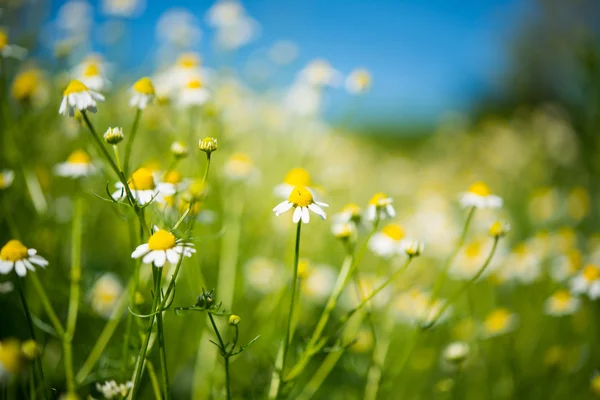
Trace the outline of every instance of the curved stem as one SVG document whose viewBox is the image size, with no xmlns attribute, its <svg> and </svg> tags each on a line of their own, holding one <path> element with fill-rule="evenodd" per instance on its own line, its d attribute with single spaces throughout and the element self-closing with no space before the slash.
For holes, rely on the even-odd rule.
<svg viewBox="0 0 600 400">
<path fill-rule="evenodd" d="M 35 334 L 33 320 L 28 305 L 24 291 L 23 285 L 22 278 L 18 278 L 18 284 L 19 292 L 24 311 L 27 319 L 28 325 L 32 339 L 37 342 Z M 45 379 L 41 362 L 41 355 L 36 358 L 36 365 L 38 369 L 40 377 L 41 382 L 43 386 L 43 395 L 44 399 L 48 399 L 48 395 L 47 386 Z M 33 375 L 33 368 L 32 370 L 32 377 Z"/>
<path fill-rule="evenodd" d="M 135 115 L 133 123 L 126 146 L 125 156 L 124 161 L 125 170 L 124 171 L 127 176 L 130 169 L 130 158 L 134 140 L 136 135 L 139 122 L 141 115 L 142 110 L 138 108 Z"/>
<path fill-rule="evenodd" d="M 293 271 L 292 288 L 291 298 L 290 302 L 289 315 L 286 328 L 286 332 L 284 344 L 282 367 L 282 371 L 280 375 L 283 375 L 283 370 L 285 366 L 290 343 L 292 339 L 292 326 L 295 308 L 297 287 L 298 275 L 299 247 L 300 249 L 300 238 L 302 222 L 298 220 L 296 234 L 295 250 Z"/>
<path fill-rule="evenodd" d="M 156 315 L 159 350 L 160 359 L 163 382 L 164 397 L 166 400 L 170 399 L 170 390 L 168 373 L 166 352 L 166 348 L 164 338 L 164 331 L 162 313 L 162 309 L 160 309 Z M 162 268 L 154 267 L 156 271 L 155 276 L 156 281 L 154 286 L 158 288 L 158 292 L 154 295 L 159 297 L 159 305 L 161 305 L 160 299 L 161 293 L 160 295 L 161 284 Z"/>
<path fill-rule="evenodd" d="M 43 306 L 54 328 L 59 336 L 62 337 L 65 335 L 65 330 L 57 316 L 39 279 L 36 273 L 31 273 L 29 279 L 32 283 Z"/>
</svg>

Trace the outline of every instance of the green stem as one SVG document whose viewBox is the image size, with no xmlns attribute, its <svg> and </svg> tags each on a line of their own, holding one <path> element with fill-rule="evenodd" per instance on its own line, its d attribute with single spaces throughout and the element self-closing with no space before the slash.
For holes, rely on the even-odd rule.
<svg viewBox="0 0 600 400">
<path fill-rule="evenodd" d="M 22 278 L 17 278 L 18 284 L 19 292 L 24 311 L 27 319 L 28 325 L 32 339 L 37 343 L 34 327 L 33 320 L 28 305 L 24 291 L 23 285 Z M 48 395 L 47 386 L 44 375 L 41 360 L 41 355 L 36 358 L 36 365 L 38 369 L 42 385 L 43 385 L 43 393 L 44 399 L 48 399 Z M 32 371 L 32 381 L 33 379 L 33 368 Z"/>
<path fill-rule="evenodd" d="M 224 358 L 225 372 L 226 382 L 226 386 L 227 400 L 231 400 L 231 396 L 230 379 L 229 362 L 229 358 L 228 356 Z"/>
<path fill-rule="evenodd" d="M 170 390 L 168 372 L 167 363 L 166 348 L 164 338 L 164 331 L 162 313 L 162 308 L 156 316 L 160 359 L 162 373 L 163 383 L 164 397 L 166 400 L 170 399 Z M 155 287 L 159 289 L 154 295 L 159 297 L 159 305 L 163 305 L 160 301 L 161 278 L 162 274 L 162 268 L 155 267 L 155 280 L 156 278 Z M 183 257 L 181 255 L 181 260 Z"/>
<path fill-rule="evenodd" d="M 192 210 L 197 201 L 195 197 L 190 203 L 188 207 L 173 227 L 171 231 L 175 231 L 179 226 L 182 223 Z M 207 163 L 203 177 L 200 189 L 204 191 L 204 187 L 206 182 L 210 167 L 211 159 L 210 153 L 207 153 Z M 189 225 L 189 232 L 193 229 L 194 224 L 192 221 Z"/>
<path fill-rule="evenodd" d="M 372 362 L 367 374 L 367 380 L 364 397 L 365 400 L 376 400 L 382 374 L 383 373 L 385 360 L 389 349 L 394 322 L 394 319 L 390 317 L 388 312 L 385 324 L 383 327 L 383 333 L 381 339 L 376 342 L 372 357 Z"/>
<path fill-rule="evenodd" d="M 138 108 L 135 115 L 132 126 L 126 146 L 125 156 L 124 161 L 125 170 L 125 174 L 128 175 L 130 170 L 130 160 L 133 144 L 138 128 L 138 126 L 141 115 L 142 110 Z"/>
<path fill-rule="evenodd" d="M 155 319 L 154 315 L 149 318 L 147 331 L 137 359 L 135 372 L 132 378 L 133 386 L 129 398 L 131 399 L 135 399 L 139 390 L 145 360 Z M 155 287 L 152 308 L 152 313 L 155 313 L 160 302 L 160 275 L 155 280 Z M 160 270 L 160 274 L 162 274 L 162 267 Z"/>
<path fill-rule="evenodd" d="M 31 281 L 44 308 L 53 326 L 57 333 L 60 337 L 64 337 L 65 333 L 65 330 L 57 316 L 40 281 L 36 273 L 30 273 L 30 281 Z"/>
<path fill-rule="evenodd" d="M 146 360 L 146 365 L 150 379 L 152 388 L 153 388 L 154 396 L 156 400 L 161 400 L 162 396 L 159 383 L 154 366 L 154 365 L 150 360 Z"/>
<path fill-rule="evenodd" d="M 227 400 L 231 399 L 230 383 L 229 368 L 229 360 L 230 354 L 226 350 L 226 346 L 224 342 L 217 326 L 212 315 L 209 310 L 208 314 L 210 321 L 219 342 L 221 353 L 224 359 L 225 370 L 226 380 L 226 386 Z"/>
<path fill-rule="evenodd" d="M 83 199 L 77 195 L 74 201 L 74 207 L 72 223 L 71 267 L 70 286 L 70 291 L 66 331 L 63 340 L 65 355 L 64 359 L 67 388 L 68 393 L 74 393 L 76 389 L 74 378 L 72 351 L 72 339 L 75 331 L 78 311 L 80 292 L 81 266 L 82 232 Z"/>
</svg>

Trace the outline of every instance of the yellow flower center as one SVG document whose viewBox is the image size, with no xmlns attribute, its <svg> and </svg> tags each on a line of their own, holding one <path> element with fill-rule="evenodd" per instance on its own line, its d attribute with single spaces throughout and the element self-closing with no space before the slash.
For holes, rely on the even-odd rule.
<svg viewBox="0 0 600 400">
<path fill-rule="evenodd" d="M 553 297 L 557 309 L 561 310 L 565 310 L 568 306 L 572 298 L 570 292 L 564 289 L 563 289 L 556 291 Z"/>
<path fill-rule="evenodd" d="M 465 255 L 469 258 L 475 258 L 479 256 L 481 254 L 482 246 L 481 242 L 477 241 L 475 241 L 468 244 L 465 249 Z"/>
<path fill-rule="evenodd" d="M 342 212 L 347 213 L 349 213 L 352 217 L 360 215 L 361 211 L 360 207 L 356 204 L 352 203 L 345 205 L 342 210 Z"/>
<path fill-rule="evenodd" d="M 21 347 L 19 341 L 15 339 L 6 339 L 0 343 L 0 363 L 8 372 L 13 374 L 18 373 L 22 365 L 21 358 Z"/>
<path fill-rule="evenodd" d="M 82 164 L 87 165 L 91 163 L 91 159 L 89 155 L 84 151 L 79 149 L 80 150 L 76 150 L 68 157 L 67 162 L 73 164 Z"/>
<path fill-rule="evenodd" d="M 186 86 L 189 89 L 199 89 L 203 87 L 204 86 L 202 81 L 199 79 L 193 79 L 189 81 Z"/>
<path fill-rule="evenodd" d="M 168 183 L 173 184 L 177 184 L 181 182 L 182 178 L 182 177 L 181 173 L 175 170 L 170 170 L 165 177 L 165 182 Z"/>
<path fill-rule="evenodd" d="M 491 195 L 491 191 L 488 186 L 484 183 L 480 181 L 473 184 L 469 187 L 468 192 L 478 195 L 483 197 Z"/>
<path fill-rule="evenodd" d="M 132 173 L 129 183 L 130 187 L 131 187 L 135 190 L 153 190 L 155 187 L 154 179 L 152 173 L 149 169 L 142 167 Z"/>
<path fill-rule="evenodd" d="M 149 77 L 144 77 L 140 79 L 133 85 L 134 90 L 140 93 L 147 95 L 154 95 L 155 93 L 155 89 L 151 80 Z"/>
<path fill-rule="evenodd" d="M 600 268 L 599 268 L 595 265 L 589 264 L 591 265 L 586 265 L 583 270 L 583 275 L 585 279 L 589 282 L 595 281 L 596 280 L 600 278 Z"/>
<path fill-rule="evenodd" d="M 89 90 L 86 85 L 85 85 L 81 82 L 78 80 L 72 80 L 67 87 L 63 93 L 64 96 L 75 93 L 79 93 L 84 92 Z"/>
<path fill-rule="evenodd" d="M 99 76 L 100 74 L 100 69 L 98 65 L 99 64 L 93 63 L 89 63 L 82 74 L 86 77 L 92 77 Z"/>
<path fill-rule="evenodd" d="M 10 261 L 15 262 L 27 258 L 28 254 L 28 249 L 18 240 L 10 240 L 0 251 L 0 259 L 6 261 Z"/>
<path fill-rule="evenodd" d="M 485 320 L 484 324 L 485 328 L 488 332 L 493 333 L 499 332 L 505 330 L 508 326 L 509 319 L 511 315 L 507 309 L 501 308 L 496 310 L 489 314 Z"/>
<path fill-rule="evenodd" d="M 384 193 L 380 192 L 378 193 L 377 193 L 370 199 L 369 204 L 370 205 L 380 206 L 382 202 L 383 201 L 387 199 L 387 197 Z"/>
<path fill-rule="evenodd" d="M 150 238 L 148 242 L 148 246 L 150 250 L 166 250 L 171 249 L 176 246 L 176 240 L 175 236 L 171 233 L 165 230 L 161 229 L 154 233 Z"/>
<path fill-rule="evenodd" d="M 200 64 L 200 59 L 196 54 L 192 53 L 187 53 L 180 56 L 177 62 L 177 65 L 183 68 L 188 69 L 194 68 Z"/>
<path fill-rule="evenodd" d="M 1 30 L 0 31 L 0 50 L 4 49 L 8 44 L 8 37 L 5 31 Z"/>
<path fill-rule="evenodd" d="M 404 238 L 405 237 L 405 233 L 401 226 L 397 224 L 388 224 L 382 229 L 382 233 L 389 237 L 390 238 L 396 241 L 398 241 Z"/>
<path fill-rule="evenodd" d="M 152 172 L 159 171 L 161 168 L 161 163 L 157 160 L 150 160 L 144 164 L 144 168 Z"/>
<path fill-rule="evenodd" d="M 310 175 L 306 169 L 300 168 L 294 168 L 288 172 L 284 179 L 284 183 L 294 186 L 299 186 L 306 187 L 311 185 Z"/>
<path fill-rule="evenodd" d="M 15 79 L 13 83 L 12 90 L 13 97 L 18 100 L 23 100 L 27 98 L 31 97 L 38 85 L 39 81 L 39 75 L 36 71 L 32 71 L 21 72 Z"/>
<path fill-rule="evenodd" d="M 313 196 L 312 196 L 311 192 L 304 187 L 300 186 L 296 186 L 292 191 L 288 199 L 294 206 L 306 207 L 314 202 Z"/>
</svg>

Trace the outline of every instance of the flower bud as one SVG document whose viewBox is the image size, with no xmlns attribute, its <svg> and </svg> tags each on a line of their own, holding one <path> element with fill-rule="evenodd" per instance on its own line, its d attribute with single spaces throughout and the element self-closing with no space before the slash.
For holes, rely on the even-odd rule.
<svg viewBox="0 0 600 400">
<path fill-rule="evenodd" d="M 490 226 L 489 231 L 489 235 L 495 238 L 499 238 L 504 236 L 508 233 L 510 229 L 510 224 L 499 221 L 496 221 Z"/>
<path fill-rule="evenodd" d="M 217 143 L 217 139 L 210 137 L 205 137 L 205 138 L 199 141 L 199 149 L 209 155 L 213 152 L 217 150 L 218 146 Z"/>
<path fill-rule="evenodd" d="M 119 143 L 124 139 L 124 135 L 122 130 L 123 129 L 118 127 L 110 128 L 110 126 L 103 136 L 105 140 L 108 144 L 115 145 Z"/>
<path fill-rule="evenodd" d="M 25 341 L 21 344 L 21 350 L 24 356 L 29 360 L 33 360 L 37 358 L 41 353 L 41 350 L 39 344 L 34 340 L 30 339 Z"/>
<path fill-rule="evenodd" d="M 355 224 L 348 222 L 341 222 L 332 224 L 331 230 L 334 236 L 339 239 L 343 241 L 349 240 L 354 237 L 355 237 L 356 233 L 356 228 Z"/>
<path fill-rule="evenodd" d="M 465 361 L 469 353 L 470 349 L 469 345 L 464 342 L 452 342 L 444 349 L 443 354 L 444 360 L 453 365 L 459 366 Z"/>
<path fill-rule="evenodd" d="M 232 314 L 229 318 L 229 322 L 228 320 L 229 325 L 233 326 L 237 326 L 240 323 L 241 319 L 239 316 L 235 315 Z"/>
<path fill-rule="evenodd" d="M 173 142 L 170 149 L 172 154 L 173 154 L 176 159 L 182 159 L 187 157 L 188 155 L 188 149 L 185 145 L 184 143 L 176 141 L 177 142 Z"/>
<path fill-rule="evenodd" d="M 415 257 L 419 256 L 422 252 L 424 248 L 424 247 L 423 243 L 415 240 L 407 244 L 405 251 L 408 256 L 411 257 Z"/>
</svg>

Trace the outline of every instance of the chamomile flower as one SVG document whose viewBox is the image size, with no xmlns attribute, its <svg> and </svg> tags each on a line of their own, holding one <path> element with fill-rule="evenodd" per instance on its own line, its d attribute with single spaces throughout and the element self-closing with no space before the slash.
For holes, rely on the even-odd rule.
<svg viewBox="0 0 600 400">
<path fill-rule="evenodd" d="M 9 44 L 9 40 L 8 35 L 6 31 L 0 28 L 0 57 L 5 58 L 10 58 L 23 59 L 27 54 L 27 50 L 24 48 L 13 44 Z"/>
<path fill-rule="evenodd" d="M 173 185 L 166 183 L 156 182 L 153 174 L 149 169 L 142 167 L 132 173 L 131 177 L 128 184 L 133 196 L 141 206 L 149 203 L 154 200 L 160 203 L 164 203 L 164 197 L 175 194 L 175 189 Z M 126 194 L 124 186 L 120 181 L 115 185 L 119 190 L 113 194 L 113 198 L 121 200 L 126 197 Z"/>
<path fill-rule="evenodd" d="M 404 253 L 409 242 L 406 238 L 404 229 L 398 224 L 387 224 L 381 231 L 374 234 L 369 241 L 368 246 L 372 252 L 382 257 L 391 257 L 397 255 L 404 254 Z"/>
<path fill-rule="evenodd" d="M 24 102 L 34 102 L 41 103 L 43 104 L 47 97 L 47 88 L 42 78 L 42 74 L 38 68 L 29 68 L 16 75 L 11 88 L 11 94 L 16 100 Z"/>
<path fill-rule="evenodd" d="M 245 278 L 244 280 L 253 290 L 262 294 L 267 294 L 282 288 L 286 283 L 285 270 L 279 261 L 263 257 L 254 257 L 248 261 L 244 268 L 245 272 Z"/>
<path fill-rule="evenodd" d="M 1 171 L 0 172 L 0 190 L 3 190 L 8 188 L 12 185 L 14 178 L 14 172 L 10 170 L 3 170 Z"/>
<path fill-rule="evenodd" d="M 4 384 L 8 384 L 8 382 L 12 377 L 20 372 L 23 366 L 23 360 L 20 341 L 12 338 L 8 338 L 0 341 L 0 383 Z"/>
<path fill-rule="evenodd" d="M 101 91 L 107 87 L 110 83 L 104 76 L 104 69 L 100 59 L 96 57 L 91 57 L 78 66 L 76 68 L 75 76 L 85 85 L 90 89 L 96 91 Z"/>
<path fill-rule="evenodd" d="M 152 102 L 155 96 L 155 89 L 153 83 L 149 77 L 144 77 L 135 82 L 131 89 L 131 97 L 129 103 L 130 107 L 133 107 L 142 110 L 146 108 L 148 104 Z"/>
<path fill-rule="evenodd" d="M 443 351 L 443 357 L 444 361 L 454 366 L 458 366 L 464 363 L 468 356 L 470 351 L 470 346 L 465 342 L 459 341 L 457 342 L 453 342 L 446 346 Z"/>
<path fill-rule="evenodd" d="M 44 267 L 48 265 L 48 261 L 38 255 L 35 249 L 25 247 L 19 240 L 9 240 L 0 251 L 0 274 L 9 274 L 14 269 L 18 276 L 22 277 L 26 276 L 28 270 L 35 271 L 34 265 Z"/>
<path fill-rule="evenodd" d="M 63 98 L 59 110 L 59 114 L 63 115 L 74 116 L 75 114 L 75 110 L 84 111 L 89 111 L 93 113 L 97 112 L 97 101 L 104 102 L 104 97 L 100 94 L 90 89 L 80 81 L 76 80 L 72 80 L 63 93 Z"/>
<path fill-rule="evenodd" d="M 106 399 L 112 399 L 116 398 L 120 399 L 124 399 L 133 386 L 131 381 L 122 384 L 118 384 L 113 380 L 109 381 L 106 381 L 102 384 L 96 382 L 96 390 L 100 392 Z"/>
<path fill-rule="evenodd" d="M 523 284 L 529 284 L 537 280 L 542 275 L 542 261 L 536 253 L 531 248 L 530 243 L 521 243 L 516 246 L 508 256 L 506 261 L 502 267 L 498 272 L 498 276 L 501 281 L 511 281 Z"/>
<path fill-rule="evenodd" d="M 331 231 L 334 236 L 339 239 L 344 240 L 350 240 L 356 238 L 357 234 L 357 229 L 355 224 L 347 222 L 342 222 L 334 221 L 331 227 Z"/>
<path fill-rule="evenodd" d="M 274 191 L 275 195 L 283 198 L 287 198 L 295 187 L 304 187 L 313 193 L 315 192 L 311 188 L 311 178 L 309 173 L 306 169 L 302 168 L 294 168 L 287 173 L 284 179 L 283 183 L 279 184 L 275 186 Z"/>
<path fill-rule="evenodd" d="M 223 172 L 226 178 L 231 181 L 244 181 L 249 180 L 257 176 L 258 172 L 251 159 L 247 154 L 239 152 L 231 155 L 225 163 Z"/>
<path fill-rule="evenodd" d="M 205 88 L 204 84 L 200 78 L 194 78 L 187 82 L 185 86 L 181 90 L 179 98 L 179 105 L 184 108 L 196 106 L 200 106 L 206 103 L 210 98 L 210 92 Z"/>
<path fill-rule="evenodd" d="M 298 223 L 301 219 L 304 224 L 309 223 L 310 219 L 309 210 L 320 216 L 322 219 L 326 219 L 326 215 L 321 207 L 328 207 L 328 204 L 320 202 L 314 200 L 312 193 L 304 187 L 298 186 L 292 190 L 287 200 L 277 205 L 273 210 L 277 216 L 293 208 L 295 209 L 293 215 L 293 222 Z"/>
<path fill-rule="evenodd" d="M 301 280 L 303 296 L 315 302 L 322 302 L 327 299 L 335 284 L 337 275 L 335 271 L 332 267 L 325 265 L 316 265 L 307 271 L 306 276 Z"/>
<path fill-rule="evenodd" d="M 483 336 L 487 338 L 503 335 L 516 329 L 518 322 L 518 318 L 516 314 L 512 313 L 507 308 L 497 308 L 487 315 L 483 322 L 482 326 Z"/>
<path fill-rule="evenodd" d="M 73 152 L 68 158 L 66 162 L 58 164 L 55 168 L 55 173 L 60 176 L 74 178 L 74 179 L 88 176 L 94 173 L 96 169 L 91 162 L 91 158 L 85 151 L 78 149 Z"/>
<path fill-rule="evenodd" d="M 470 280 L 475 276 L 484 264 L 485 261 L 489 255 L 492 245 L 488 239 L 480 238 L 476 238 L 468 243 L 460 249 L 455 260 L 449 268 L 448 273 L 452 278 L 460 280 Z M 496 264 L 494 262 L 486 268 L 481 275 L 481 277 L 487 276 L 495 270 Z"/>
<path fill-rule="evenodd" d="M 392 205 L 393 199 L 380 192 L 374 195 L 370 200 L 366 210 L 366 219 L 371 222 L 378 220 L 380 221 L 388 219 L 394 218 L 396 214 L 394 207 Z"/>
<path fill-rule="evenodd" d="M 451 314 L 451 307 L 445 307 L 446 300 L 442 299 L 434 299 L 429 293 L 417 288 L 413 288 L 394 297 L 392 304 L 392 312 L 398 322 L 405 324 L 416 326 L 426 326 L 433 323 L 438 324 L 447 320 Z"/>
<path fill-rule="evenodd" d="M 106 273 L 97 280 L 92 288 L 90 298 L 92 309 L 98 314 L 105 318 L 109 318 L 114 310 L 120 297 L 123 292 L 123 287 L 120 281 L 114 274 Z"/>
<path fill-rule="evenodd" d="M 581 300 L 571 294 L 568 290 L 560 289 L 547 299 L 544 304 L 544 310 L 545 314 L 553 316 L 562 316 L 569 315 L 574 313 L 580 308 L 581 304 Z"/>
<path fill-rule="evenodd" d="M 348 203 L 350 204 L 345 205 L 339 213 L 335 214 L 332 218 L 336 223 L 352 223 L 356 225 L 356 226 L 360 225 L 362 218 L 362 211 L 359 205 L 352 203 Z"/>
<path fill-rule="evenodd" d="M 578 272 L 582 265 L 582 261 L 583 257 L 580 251 L 576 249 L 572 249 L 562 254 L 560 254 L 555 258 L 552 261 L 550 272 L 551 277 L 556 281 L 560 282 L 570 278 Z"/>
<path fill-rule="evenodd" d="M 167 262 L 173 265 L 177 264 L 181 257 L 190 257 L 197 251 L 193 248 L 193 244 L 184 242 L 180 239 L 177 239 L 171 232 L 161 229 L 157 229 L 150 237 L 147 243 L 138 246 L 131 256 L 134 259 L 142 258 L 142 262 L 146 264 L 152 263 L 157 267 L 163 267 Z"/>
<path fill-rule="evenodd" d="M 300 80 L 316 87 L 331 86 L 338 86 L 341 80 L 341 73 L 333 68 L 330 63 L 324 60 L 313 60 L 301 71 L 299 76 Z"/>
<path fill-rule="evenodd" d="M 482 182 L 477 182 L 471 185 L 467 191 L 461 194 L 460 202 L 462 206 L 466 208 L 470 207 L 483 208 L 500 208 L 503 204 L 502 198 L 493 194 L 488 186 Z"/>
<path fill-rule="evenodd" d="M 354 94 L 360 94 L 365 92 L 369 90 L 371 86 L 372 82 L 372 78 L 370 72 L 365 69 L 362 68 L 352 71 L 346 80 L 346 89 L 349 93 Z"/>
<path fill-rule="evenodd" d="M 586 294 L 590 299 L 594 300 L 600 297 L 600 267 L 593 264 L 587 264 L 571 281 L 571 291 L 575 294 Z"/>
</svg>

